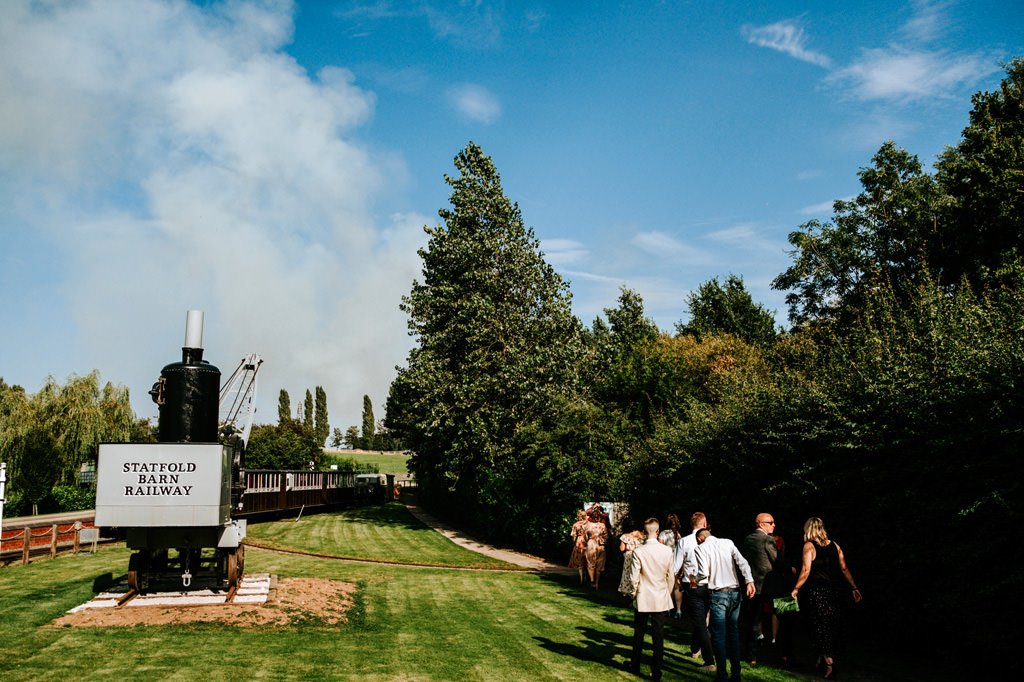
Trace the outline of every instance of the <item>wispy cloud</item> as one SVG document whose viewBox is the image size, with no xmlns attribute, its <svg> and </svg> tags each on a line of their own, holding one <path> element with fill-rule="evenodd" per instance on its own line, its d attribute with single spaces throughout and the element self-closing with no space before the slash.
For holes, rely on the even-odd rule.
<svg viewBox="0 0 1024 682">
<path fill-rule="evenodd" d="M 947 12 L 950 2 L 936 2 L 928 0 L 914 0 L 911 4 L 913 11 L 911 16 L 901 28 L 900 32 L 906 39 L 914 42 L 925 43 L 933 41 L 942 35 L 949 24 Z"/>
<path fill-rule="evenodd" d="M 545 260 L 554 267 L 567 265 L 585 260 L 590 251 L 579 241 L 567 239 L 547 239 L 542 242 L 541 247 L 545 255 Z"/>
<path fill-rule="evenodd" d="M 806 206 L 798 210 L 798 214 L 806 216 L 816 216 L 827 215 L 832 213 L 835 200 L 827 200 L 812 205 Z"/>
<path fill-rule="evenodd" d="M 609 284 L 617 286 L 624 284 L 625 280 L 621 277 L 617 277 L 599 274 L 590 272 L 574 270 L 564 270 L 563 274 L 567 277 L 598 283 Z"/>
<path fill-rule="evenodd" d="M 796 22 L 792 20 L 785 20 L 762 26 L 744 25 L 741 29 L 741 33 L 749 43 L 778 51 L 800 60 L 826 68 L 830 67 L 831 59 L 823 53 L 808 49 L 804 29 Z"/>
<path fill-rule="evenodd" d="M 959 53 L 917 50 L 896 46 L 864 50 L 859 60 L 829 75 L 828 82 L 846 89 L 854 97 L 863 101 L 890 100 L 909 102 L 926 99 L 949 97 L 960 88 L 972 86 L 980 80 L 998 71 L 999 67 L 994 56 L 978 53 Z"/>
<path fill-rule="evenodd" d="M 736 249 L 747 251 L 756 251 L 760 252 L 771 251 L 775 252 L 784 248 L 784 244 L 764 237 L 763 232 L 754 225 L 745 223 L 709 233 L 708 238 Z"/>
<path fill-rule="evenodd" d="M 485 87 L 477 84 L 461 84 L 449 88 L 448 93 L 449 102 L 463 117 L 471 121 L 487 125 L 496 122 L 502 113 L 501 105 L 497 97 Z"/>
<path fill-rule="evenodd" d="M 652 255 L 692 264 L 702 264 L 710 262 L 711 258 L 707 252 L 687 244 L 665 233 L 656 231 L 638 233 L 630 241 L 631 245 Z"/>
<path fill-rule="evenodd" d="M 387 0 L 378 0 L 374 2 L 354 2 L 336 12 L 339 17 L 363 22 L 389 20 L 414 19 L 425 20 L 432 34 L 437 38 L 451 41 L 463 47 L 479 49 L 494 47 L 501 43 L 503 18 L 500 8 L 491 3 L 475 2 L 444 3 L 421 0 L 412 2 L 401 0 L 394 2 Z"/>
<path fill-rule="evenodd" d="M 805 181 L 817 178 L 823 176 L 823 171 L 820 169 L 809 169 L 798 172 L 795 177 L 799 181 Z"/>
<path fill-rule="evenodd" d="M 830 70 L 824 81 L 856 100 L 870 102 L 894 102 L 902 104 L 957 95 L 963 88 L 972 86 L 999 70 L 999 56 L 993 51 L 958 52 L 942 49 L 928 49 L 927 44 L 933 43 L 945 33 L 949 25 L 948 11 L 950 3 L 945 1 L 913 0 L 909 17 L 893 35 L 894 42 L 884 47 L 864 48 L 856 60 L 844 66 L 835 67 L 827 55 L 809 48 L 804 28 L 796 20 L 783 20 L 762 26 L 744 25 L 740 33 L 752 44 L 772 49 Z"/>
</svg>

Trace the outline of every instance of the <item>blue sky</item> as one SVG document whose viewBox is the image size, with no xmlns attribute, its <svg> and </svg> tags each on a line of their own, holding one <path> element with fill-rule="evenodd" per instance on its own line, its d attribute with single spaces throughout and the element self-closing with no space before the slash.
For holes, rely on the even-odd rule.
<svg viewBox="0 0 1024 682">
<path fill-rule="evenodd" d="M 586 324 L 615 302 L 621 285 L 641 292 L 649 314 L 665 331 L 684 318 L 687 294 L 709 278 L 740 274 L 755 297 L 785 322 L 783 295 L 768 285 L 788 264 L 786 235 L 806 220 L 829 217 L 831 201 L 858 193 L 856 172 L 888 138 L 930 163 L 966 124 L 972 93 L 998 85 L 1003 61 L 1024 54 L 1024 5 L 1018 2 L 596 2 L 331 2 L 192 3 L 173 1 L 34 3 L 11 0 L 0 9 L 0 377 L 36 392 L 45 379 L 100 369 L 103 378 L 128 385 L 140 416 L 156 415 L 146 393 L 163 365 L 178 359 L 187 308 L 206 310 L 206 356 L 227 375 L 247 352 L 264 355 L 258 421 L 274 421 L 279 388 L 299 399 L 307 387 L 325 386 L 334 427 L 358 423 L 363 393 L 370 395 L 381 417 L 388 384 L 411 344 L 398 303 L 420 270 L 416 251 L 449 196 L 443 177 L 457 152 L 471 139 L 489 152 L 552 265 L 571 283 L 575 311 Z"/>
</svg>

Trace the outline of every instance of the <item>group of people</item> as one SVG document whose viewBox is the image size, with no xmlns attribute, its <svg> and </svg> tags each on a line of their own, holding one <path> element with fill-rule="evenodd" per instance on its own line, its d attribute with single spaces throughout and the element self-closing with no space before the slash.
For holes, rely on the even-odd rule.
<svg viewBox="0 0 1024 682">
<path fill-rule="evenodd" d="M 862 599 L 839 545 L 829 538 L 821 519 L 813 516 L 804 523 L 802 560 L 798 571 L 785 561 L 783 541 L 775 532 L 775 520 L 770 513 L 757 514 L 755 529 L 736 546 L 731 540 L 712 536 L 705 514 L 696 511 L 690 518 L 691 531 L 684 535 L 678 516 L 670 514 L 663 529 L 655 517 L 646 520 L 642 531 L 630 531 L 619 537 L 624 564 L 619 591 L 633 599 L 634 629 L 630 670 L 639 673 L 646 630 L 651 627 L 653 654 L 651 670 L 653 680 L 661 680 L 664 651 L 664 626 L 670 618 L 683 619 L 684 609 L 693 631 L 691 655 L 703 660 L 703 669 L 716 672 L 716 680 L 740 680 L 741 659 L 756 663 L 759 642 L 767 638 L 762 624 L 770 622 L 770 641 L 774 644 L 779 636 L 779 620 L 774 607 L 776 600 L 796 600 L 810 627 L 818 654 L 817 670 L 826 679 L 835 679 L 842 590 L 848 589 L 855 603 Z M 610 534 L 607 518 L 597 505 L 581 515 L 573 529 L 574 549 L 571 564 L 579 568 L 582 583 L 585 569 L 595 590 L 605 563 L 605 545 Z"/>
<path fill-rule="evenodd" d="M 571 534 L 573 546 L 568 567 L 577 569 L 581 585 L 587 579 L 594 590 L 599 589 L 600 578 L 606 566 L 606 544 L 611 534 L 611 528 L 607 514 L 599 505 L 595 505 L 586 510 L 577 511 L 577 519 L 572 527 Z"/>
</svg>

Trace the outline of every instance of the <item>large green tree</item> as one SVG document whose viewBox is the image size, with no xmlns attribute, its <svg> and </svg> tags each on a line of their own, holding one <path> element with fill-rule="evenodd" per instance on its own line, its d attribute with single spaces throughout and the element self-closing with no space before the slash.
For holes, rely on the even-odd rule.
<svg viewBox="0 0 1024 682">
<path fill-rule="evenodd" d="M 359 430 L 357 426 L 351 425 L 346 430 L 344 434 L 343 443 L 346 448 L 353 449 L 362 449 L 363 447 L 359 434 Z"/>
<path fill-rule="evenodd" d="M 698 336 L 719 333 L 731 334 L 766 349 L 772 345 L 776 336 L 773 313 L 754 301 L 744 285 L 742 277 L 730 274 L 723 286 L 716 277 L 699 286 L 697 292 L 691 292 L 687 300 L 690 316 L 689 321 L 677 323 L 676 328 L 678 333 Z"/>
<path fill-rule="evenodd" d="M 426 496 L 464 502 L 463 513 L 479 509 L 478 521 L 497 517 L 500 506 L 514 503 L 510 496 L 524 467 L 512 443 L 517 433 L 535 418 L 554 396 L 571 392 L 576 383 L 581 346 L 581 327 L 571 310 L 568 286 L 544 259 L 533 231 L 525 225 L 519 208 L 505 196 L 495 165 L 478 145 L 471 143 L 454 158 L 458 176 L 444 178 L 451 187 L 451 208 L 438 211 L 444 224 L 425 228 L 430 241 L 418 252 L 423 261 L 422 280 L 416 280 L 402 305 L 417 343 L 391 387 L 387 407 L 387 426 L 414 452 L 411 465 Z"/>
<path fill-rule="evenodd" d="M 29 395 L 20 387 L 7 386 L 0 379 L 0 457 L 9 463 L 10 492 L 23 506 L 18 511 L 29 511 L 32 505 L 40 505 L 45 508 L 51 491 L 55 485 L 75 485 L 82 463 L 95 460 L 99 442 L 148 441 L 144 422 L 137 420 L 131 407 L 127 388 L 109 383 L 101 384 L 99 373 L 94 371 L 84 376 L 71 376 L 63 386 L 50 377 L 37 394 Z"/>
<path fill-rule="evenodd" d="M 643 299 L 636 291 L 622 287 L 616 308 L 604 308 L 607 324 L 600 317 L 595 319 L 590 331 L 585 336 L 589 352 L 586 367 L 588 378 L 584 389 L 607 409 L 620 411 L 633 424 L 643 428 L 649 427 L 655 409 L 649 394 L 651 378 L 644 365 L 645 350 L 657 340 L 660 333 L 656 324 L 645 316 Z"/>
<path fill-rule="evenodd" d="M 319 467 L 322 457 L 321 444 L 317 442 L 315 433 L 301 422 L 292 419 L 277 425 L 257 425 L 253 427 L 246 450 L 246 464 L 248 469 L 281 469 L 304 470 Z"/>
<path fill-rule="evenodd" d="M 954 281 L 963 274 L 976 282 L 982 269 L 994 270 L 1008 260 L 1020 255 L 1024 238 L 1024 58 L 1016 58 L 1007 65 L 1005 77 L 996 91 L 975 93 L 968 126 L 962 131 L 961 141 L 944 152 L 936 165 L 938 181 L 949 197 L 949 229 L 943 236 L 943 254 L 935 265 L 947 274 L 946 279 Z"/>
<path fill-rule="evenodd" d="M 886 286 L 900 299 L 910 300 L 925 278 L 934 277 L 944 286 L 955 287 L 964 279 L 978 285 L 987 274 L 1021 257 L 1024 238 L 1024 101 L 1024 59 L 1017 58 L 1007 65 L 1007 74 L 996 91 L 975 93 L 968 126 L 963 130 L 960 142 L 942 153 L 933 175 L 924 170 L 917 157 L 887 141 L 873 158 L 871 165 L 858 172 L 864 190 L 851 201 L 836 201 L 831 222 L 810 221 L 789 235 L 794 263 L 774 280 L 773 288 L 790 291 L 787 296 L 791 320 L 798 325 L 816 322 L 853 321 L 861 313 L 871 292 Z"/>
<path fill-rule="evenodd" d="M 872 159 L 872 165 L 859 170 L 862 192 L 852 200 L 834 202 L 834 217 L 828 222 L 810 221 L 789 235 L 794 263 L 773 281 L 772 288 L 790 291 L 786 298 L 791 320 L 796 325 L 819 322 L 850 321 L 864 308 L 866 295 L 882 284 L 893 284 L 898 294 L 912 290 L 922 269 L 939 247 L 939 232 L 944 196 L 934 177 L 924 171 L 917 157 L 898 147 L 891 141 L 884 144 Z"/>
</svg>

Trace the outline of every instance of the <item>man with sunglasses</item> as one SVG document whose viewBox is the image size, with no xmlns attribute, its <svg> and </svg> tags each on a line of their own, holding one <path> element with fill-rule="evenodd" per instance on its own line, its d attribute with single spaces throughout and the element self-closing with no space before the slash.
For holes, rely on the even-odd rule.
<svg viewBox="0 0 1024 682">
<path fill-rule="evenodd" d="M 756 528 L 742 540 L 740 551 L 751 567 L 755 589 L 755 595 L 744 602 L 741 610 L 740 623 L 742 658 L 752 664 L 756 664 L 758 652 L 758 636 L 763 612 L 765 579 L 768 574 L 775 570 L 778 559 L 778 549 L 773 536 L 775 525 L 773 514 L 761 513 L 756 516 Z"/>
</svg>

